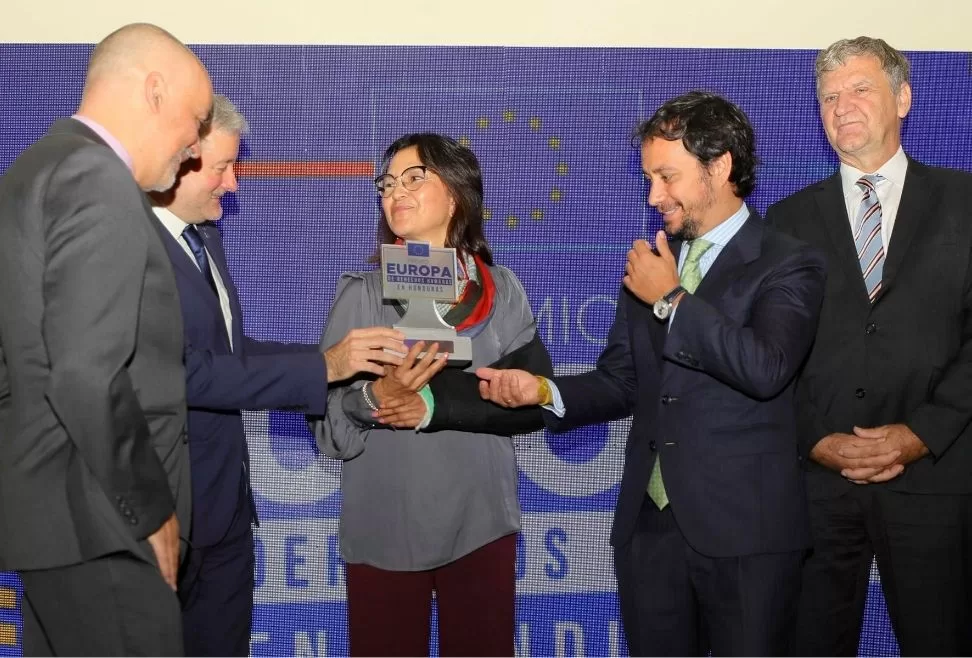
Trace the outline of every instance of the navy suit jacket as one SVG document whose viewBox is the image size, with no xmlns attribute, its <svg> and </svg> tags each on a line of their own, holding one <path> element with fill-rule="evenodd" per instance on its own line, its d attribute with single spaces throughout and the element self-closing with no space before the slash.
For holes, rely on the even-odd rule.
<svg viewBox="0 0 972 658">
<path fill-rule="evenodd" d="M 622 546 L 632 536 L 656 456 L 662 455 L 662 470 L 673 514 L 685 538 L 694 549 L 713 558 L 805 549 L 809 544 L 809 529 L 794 410 L 793 379 L 812 344 L 825 282 L 824 258 L 816 250 L 765 225 L 762 219 L 752 214 L 715 260 L 696 292 L 681 299 L 672 325 L 656 320 L 650 306 L 622 288 L 608 342 L 592 372 L 555 379 L 567 410 L 563 420 L 545 411 L 547 426 L 557 430 L 634 415 L 627 443 L 625 464 L 611 538 L 614 546 Z M 672 248 L 677 257 L 681 244 L 673 240 Z"/>
<path fill-rule="evenodd" d="M 184 324 L 189 440 L 192 484 L 193 518 L 190 538 L 194 546 L 212 546 L 224 538 L 238 508 L 248 509 L 255 519 L 248 479 L 249 460 L 240 411 L 244 409 L 266 409 L 285 408 L 300 412 L 323 415 L 326 411 L 327 377 L 325 362 L 317 346 L 262 342 L 249 339 L 243 333 L 242 312 L 237 291 L 231 279 L 218 230 L 210 223 L 197 227 L 210 255 L 211 265 L 219 274 L 227 290 L 232 312 L 233 347 L 231 351 L 217 296 L 191 258 L 167 231 L 162 231 L 178 285 Z"/>
</svg>

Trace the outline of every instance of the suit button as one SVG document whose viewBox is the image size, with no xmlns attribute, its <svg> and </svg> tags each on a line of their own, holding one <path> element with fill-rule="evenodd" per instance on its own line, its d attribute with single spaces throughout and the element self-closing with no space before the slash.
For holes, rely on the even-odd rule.
<svg viewBox="0 0 972 658">
<path fill-rule="evenodd" d="M 671 401 L 671 397 L 667 395 L 665 395 L 661 397 L 661 402 L 664 406 L 665 405 L 669 404 Z"/>
<path fill-rule="evenodd" d="M 656 452 L 656 442 L 653 440 L 652 439 L 649 443 L 649 449 L 654 452 L 655 450 Z"/>
<path fill-rule="evenodd" d="M 684 361 L 686 360 L 690 360 L 691 356 L 685 352 L 683 351 L 679 351 L 676 355 L 677 358 Z"/>
<path fill-rule="evenodd" d="M 878 327 L 874 322 L 867 324 L 865 328 L 865 332 L 867 335 L 871 335 L 877 332 Z"/>
<path fill-rule="evenodd" d="M 855 392 L 855 396 L 858 398 L 864 398 L 866 395 L 866 390 L 863 388 L 857 388 Z"/>
<path fill-rule="evenodd" d="M 133 517 L 129 517 L 129 521 L 130 525 L 134 525 L 133 526 L 138 524 L 138 520 L 137 517 L 131 516 Z"/>
</svg>

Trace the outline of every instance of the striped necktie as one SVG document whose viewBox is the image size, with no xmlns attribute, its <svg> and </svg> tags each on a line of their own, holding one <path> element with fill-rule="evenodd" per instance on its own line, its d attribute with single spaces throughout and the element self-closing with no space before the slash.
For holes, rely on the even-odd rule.
<svg viewBox="0 0 972 658">
<path fill-rule="evenodd" d="M 860 265 L 869 299 L 872 303 L 881 290 L 885 252 L 882 236 L 882 208 L 876 192 L 876 185 L 884 178 L 877 173 L 861 177 L 856 184 L 864 192 L 855 220 L 856 231 L 854 237 Z"/>
</svg>

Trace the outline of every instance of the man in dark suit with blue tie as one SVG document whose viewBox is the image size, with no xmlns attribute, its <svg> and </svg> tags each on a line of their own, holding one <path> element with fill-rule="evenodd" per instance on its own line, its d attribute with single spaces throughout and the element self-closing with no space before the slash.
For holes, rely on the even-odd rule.
<svg viewBox="0 0 972 658">
<path fill-rule="evenodd" d="M 344 379 L 359 371 L 382 373 L 382 364 L 398 364 L 402 360 L 382 349 L 406 352 L 399 333 L 387 328 L 358 329 L 322 355 L 317 346 L 256 341 L 244 336 L 241 306 L 214 221 L 222 216 L 221 196 L 237 189 L 234 167 L 246 121 L 227 98 L 216 95 L 210 131 L 201 143 L 201 158 L 184 166 L 175 188 L 155 197 L 157 217 L 165 229 L 164 240 L 176 277 L 184 319 L 189 441 L 193 496 L 193 518 L 189 559 L 180 577 L 179 592 L 182 608 L 186 655 L 245 656 L 249 653 L 254 567 L 251 521 L 256 520 L 249 483 L 249 462 L 240 409 L 286 408 L 310 414 L 326 414 L 327 382 Z"/>
<path fill-rule="evenodd" d="M 522 371 L 479 369 L 482 395 L 503 406 L 541 404 L 548 429 L 562 430 L 634 414 L 611 538 L 622 616 L 631 655 L 771 655 L 785 654 L 791 639 L 809 531 L 793 401 L 793 379 L 812 343 L 825 281 L 823 256 L 803 243 L 768 228 L 743 202 L 755 184 L 756 155 L 753 128 L 740 108 L 712 93 L 692 92 L 669 101 L 637 129 L 644 173 L 650 184 L 649 202 L 662 213 L 666 230 L 657 232 L 655 252 L 641 239 L 630 250 L 614 324 L 593 372 L 548 380 Z"/>
</svg>

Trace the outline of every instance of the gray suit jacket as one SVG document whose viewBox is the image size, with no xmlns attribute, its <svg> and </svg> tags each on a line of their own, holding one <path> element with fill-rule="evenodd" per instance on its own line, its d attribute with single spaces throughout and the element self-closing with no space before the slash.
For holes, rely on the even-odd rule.
<svg viewBox="0 0 972 658">
<path fill-rule="evenodd" d="M 188 449 L 185 438 L 185 379 L 182 362 L 183 338 L 179 301 L 171 266 L 147 200 L 123 162 L 87 127 L 71 118 L 55 122 L 48 134 L 24 152 L 0 180 L 0 377 L 0 569 L 27 570 L 69 565 L 113 552 L 129 551 L 149 561 L 154 559 L 145 540 L 176 510 L 184 537 L 188 534 L 190 505 Z"/>
</svg>

